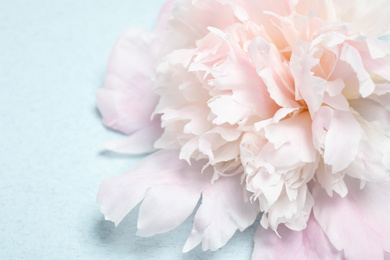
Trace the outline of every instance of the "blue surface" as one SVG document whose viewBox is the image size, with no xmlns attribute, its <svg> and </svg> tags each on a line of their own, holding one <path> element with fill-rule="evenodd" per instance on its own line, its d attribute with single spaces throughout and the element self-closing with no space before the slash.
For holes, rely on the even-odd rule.
<svg viewBox="0 0 390 260">
<path fill-rule="evenodd" d="M 0 259 L 249 259 L 252 251 L 255 228 L 251 228 L 242 233 L 238 232 L 226 247 L 216 252 L 202 252 L 200 247 L 186 254 L 181 253 L 182 247 L 192 227 L 192 216 L 175 231 L 149 238 L 135 237 L 138 208 L 127 216 L 117 229 L 111 222 L 104 221 L 95 198 L 100 182 L 105 178 L 122 174 L 134 165 L 140 158 L 121 156 L 103 151 L 100 147 L 105 141 L 122 138 L 119 134 L 105 129 L 102 125 L 96 108 L 95 91 L 102 86 L 108 56 L 112 46 L 119 35 L 129 25 L 142 27 L 148 29 L 152 28 L 163 0 L 117 0 L 107 1 L 85 0 L 81 1 L 57 0 L 0 0 L 0 179 Z"/>
</svg>

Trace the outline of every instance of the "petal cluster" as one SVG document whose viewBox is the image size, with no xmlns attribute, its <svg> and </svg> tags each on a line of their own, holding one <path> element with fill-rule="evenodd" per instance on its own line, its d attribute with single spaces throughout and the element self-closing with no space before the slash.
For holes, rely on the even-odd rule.
<svg viewBox="0 0 390 260">
<path fill-rule="evenodd" d="M 322 0 L 179 0 L 168 2 L 161 13 L 156 31 L 151 33 L 130 29 L 120 38 L 111 55 L 105 85 L 98 93 L 98 103 L 105 125 L 129 135 L 124 141 L 107 143 L 108 148 L 121 153 L 140 154 L 156 151 L 129 174 L 103 182 L 98 199 L 107 218 L 117 223 L 140 201 L 139 234 L 147 236 L 171 230 L 191 214 L 202 194 L 202 203 L 195 216 L 193 230 L 184 247 L 185 252 L 201 243 L 204 250 L 215 250 L 224 245 L 237 230 L 243 230 L 254 222 L 261 211 L 261 227 L 255 237 L 254 259 L 322 259 L 365 259 L 371 255 L 381 259 L 390 251 L 390 208 L 381 206 L 389 199 L 390 145 L 390 43 L 386 40 L 390 31 L 388 12 L 390 8 L 385 2 Z M 355 226 L 360 226 L 359 238 L 371 239 L 367 250 L 358 245 L 363 240 L 349 239 Z M 297 257 L 292 258 L 287 250 L 296 250 Z M 306 239 L 314 241 L 310 246 L 305 244 Z"/>
</svg>

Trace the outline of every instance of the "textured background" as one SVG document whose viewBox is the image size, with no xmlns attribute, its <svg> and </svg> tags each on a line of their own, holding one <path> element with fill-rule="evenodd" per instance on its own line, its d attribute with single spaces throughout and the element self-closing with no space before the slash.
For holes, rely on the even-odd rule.
<svg viewBox="0 0 390 260">
<path fill-rule="evenodd" d="M 140 158 L 120 156 L 103 151 L 100 147 L 105 141 L 122 138 L 118 134 L 104 128 L 100 122 L 100 117 L 96 109 L 95 91 L 102 86 L 107 59 L 112 46 L 119 35 L 129 25 L 151 29 L 164 0 L 85 0 L 81 1 L 71 0 L 0 0 L 0 222 L 0 259 L 250 259 L 253 244 L 252 238 L 256 228 L 251 228 L 242 233 L 238 232 L 226 247 L 216 252 L 202 252 L 199 247 L 184 255 L 180 251 L 192 227 L 192 216 L 177 229 L 169 233 L 149 238 L 135 237 L 138 208 L 127 216 L 118 228 L 103 218 L 95 201 L 99 183 L 105 178 L 122 174 L 136 163 Z"/>
</svg>

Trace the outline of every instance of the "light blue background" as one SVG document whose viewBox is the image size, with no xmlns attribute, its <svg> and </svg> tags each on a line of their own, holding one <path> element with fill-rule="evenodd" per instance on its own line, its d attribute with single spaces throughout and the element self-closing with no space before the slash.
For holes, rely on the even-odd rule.
<svg viewBox="0 0 390 260">
<path fill-rule="evenodd" d="M 254 227 L 236 235 L 224 248 L 215 252 L 202 252 L 199 246 L 188 254 L 182 254 L 181 249 L 192 227 L 192 216 L 175 231 L 149 238 L 135 237 L 138 208 L 130 214 L 116 229 L 111 222 L 104 221 L 95 198 L 100 182 L 105 178 L 122 174 L 134 165 L 140 158 L 121 156 L 103 151 L 100 147 L 105 141 L 122 138 L 118 134 L 103 128 L 96 108 L 95 91 L 102 86 L 108 55 L 117 37 L 129 25 L 151 29 L 164 0 L 116 0 L 112 1 L 104 0 L 63 0 L 59 1 L 47 0 L 0 0 L 0 222 L 0 259 L 250 259 L 253 243 Z"/>
</svg>

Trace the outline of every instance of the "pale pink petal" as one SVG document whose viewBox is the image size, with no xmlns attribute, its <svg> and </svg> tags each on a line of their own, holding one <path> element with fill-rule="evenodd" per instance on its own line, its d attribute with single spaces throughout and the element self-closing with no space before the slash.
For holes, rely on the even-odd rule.
<svg viewBox="0 0 390 260">
<path fill-rule="evenodd" d="M 141 100 L 147 101 L 150 97 L 144 96 L 142 92 L 136 92 L 137 90 L 133 88 L 133 93 L 124 93 L 120 91 L 106 88 L 102 88 L 97 91 L 97 95 L 98 107 L 103 119 L 103 123 L 108 127 L 126 134 L 130 134 L 135 131 L 148 125 L 151 123 L 151 110 L 143 104 L 139 104 Z M 137 101 L 133 100 L 137 98 Z"/>
<path fill-rule="evenodd" d="M 333 191 L 337 192 L 341 197 L 345 197 L 348 192 L 348 190 L 344 180 L 345 173 L 341 172 L 332 173 L 331 170 L 331 166 L 326 165 L 322 162 L 320 162 L 319 166 L 316 171 L 316 179 L 320 185 L 324 188 L 329 196 L 333 196 Z"/>
<path fill-rule="evenodd" d="M 290 114 L 299 110 L 298 108 L 280 108 L 274 115 L 273 117 L 259 122 L 255 123 L 255 129 L 256 131 L 260 131 L 264 128 L 270 125 L 278 123 L 281 120 Z"/>
<path fill-rule="evenodd" d="M 374 1 L 366 0 L 353 1 L 337 0 L 333 0 L 336 8 L 337 14 L 340 20 L 352 23 L 360 30 L 364 31 L 373 36 L 377 37 L 389 31 L 388 26 L 383 26 L 390 23 L 390 17 L 388 14 L 390 11 L 390 7 L 387 0 L 378 0 Z"/>
<path fill-rule="evenodd" d="M 300 1 L 293 0 L 295 1 L 290 1 L 288 2 L 296 3 L 295 8 L 296 12 L 300 14 L 306 15 L 312 12 L 316 12 L 316 16 L 329 21 L 337 21 L 337 16 L 336 11 L 334 7 L 333 0 L 298 0 Z"/>
<path fill-rule="evenodd" d="M 255 64 L 257 72 L 264 82 L 271 97 L 279 106 L 290 108 L 299 107 L 299 105 L 295 100 L 294 96 L 293 81 L 291 74 L 288 69 L 287 62 L 282 60 L 276 47 L 260 37 L 256 37 L 251 43 L 249 47 L 249 53 Z"/>
<path fill-rule="evenodd" d="M 222 64 L 212 70 L 212 74 L 215 78 L 213 82 L 218 90 L 232 90 L 232 94 L 231 98 L 242 107 L 239 112 L 243 114 L 246 118 L 252 115 L 258 116 L 262 119 L 266 119 L 272 116 L 278 108 L 277 104 L 271 99 L 266 87 L 257 73 L 254 65 L 241 53 L 243 52 L 237 50 L 229 52 L 229 58 Z"/>
<path fill-rule="evenodd" d="M 173 8 L 174 4 L 176 0 L 168 0 L 164 5 L 160 11 L 156 24 L 155 32 L 161 36 L 165 36 L 168 32 L 167 31 L 167 23 L 170 18 L 171 18 L 171 14 L 170 13 Z"/>
<path fill-rule="evenodd" d="M 388 64 L 388 61 L 381 59 L 373 59 L 369 54 L 365 52 L 361 52 L 361 55 L 365 68 L 377 74 L 387 80 L 390 80 L 390 64 Z"/>
<path fill-rule="evenodd" d="M 334 115 L 334 109 L 328 106 L 321 106 L 321 107 L 314 115 L 312 121 L 312 125 L 313 143 L 315 148 L 322 154 L 325 147 L 325 142 L 328 130 L 331 122 Z"/>
<path fill-rule="evenodd" d="M 122 140 L 116 141 L 112 141 L 105 144 L 104 147 L 109 150 L 113 151 L 117 153 L 130 154 L 140 154 L 147 153 L 155 151 L 154 142 L 162 135 L 163 131 L 160 125 L 160 119 L 157 119 L 149 125 L 141 129 Z"/>
<path fill-rule="evenodd" d="M 255 220 L 259 211 L 257 203 L 253 204 L 245 200 L 244 191 L 240 183 L 240 176 L 221 178 L 203 190 L 202 195 L 202 202 L 195 216 L 193 229 L 183 249 L 183 252 L 188 252 L 202 242 L 202 249 L 214 251 L 225 245 L 234 234 L 238 230 L 242 231 L 252 224 Z"/>
<path fill-rule="evenodd" d="M 270 227 L 272 230 L 276 231 L 279 224 L 284 223 L 291 229 L 298 231 L 305 229 L 307 220 L 309 217 L 311 209 L 314 203 L 313 197 L 312 196 L 307 188 L 307 185 L 302 185 L 297 192 L 297 196 L 294 200 L 290 200 L 288 196 L 285 192 L 280 197 L 277 202 L 272 205 L 269 209 L 268 212 L 263 214 L 261 221 L 261 225 L 266 228 Z M 260 200 L 260 207 L 264 202 Z"/>
<path fill-rule="evenodd" d="M 159 215 L 151 214 L 146 220 L 140 219 L 140 227 L 146 229 L 145 234 L 149 235 L 154 233 L 165 232 L 161 225 L 162 221 L 169 229 L 172 229 L 181 223 L 188 216 L 196 205 L 195 197 L 200 197 L 202 185 L 210 182 L 210 176 L 200 174 L 201 168 L 195 167 L 189 167 L 188 163 L 177 159 L 179 155 L 177 151 L 159 151 L 145 158 L 136 168 L 121 176 L 108 179 L 102 182 L 98 195 L 97 200 L 101 205 L 101 211 L 107 219 L 113 221 L 117 226 L 125 216 L 139 203 L 146 197 L 148 198 L 144 207 L 140 215 L 141 218 L 148 210 L 152 210 L 149 205 L 156 199 L 154 206 L 156 211 L 162 212 L 169 209 L 165 207 L 169 201 L 170 195 L 176 198 L 182 196 L 190 199 L 193 203 L 178 201 L 176 200 L 171 206 L 175 208 L 176 213 L 178 214 L 177 219 L 168 219 L 170 212 L 164 212 L 164 218 L 159 220 Z M 150 192 L 157 187 L 160 191 L 162 186 L 167 188 L 163 190 L 169 192 L 165 195 L 160 193 L 160 198 L 155 197 L 155 192 L 152 192 L 150 197 L 148 197 Z M 144 223 L 149 223 L 154 215 L 156 223 L 153 230 L 144 227 Z"/>
<path fill-rule="evenodd" d="M 325 190 L 317 186 L 313 190 L 313 195 L 316 202 L 313 208 L 314 216 L 333 245 L 339 250 L 343 250 L 347 259 L 361 260 L 370 259 L 384 259 L 384 251 L 390 252 L 390 203 L 388 203 L 390 195 L 390 179 L 380 184 L 367 183 L 363 189 L 360 189 L 360 180 L 349 179 L 347 184 L 348 188 L 348 194 L 344 199 L 335 193 L 333 197 L 329 197 Z"/>
<path fill-rule="evenodd" d="M 311 215 L 307 222 L 307 228 L 301 231 L 294 231 L 281 224 L 278 229 L 279 238 L 276 233 L 270 229 L 266 230 L 261 227 L 258 228 L 254 238 L 255 242 L 252 260 L 296 260 L 300 259 L 321 260 L 333 260 L 344 259 L 342 252 L 337 251 L 329 241 L 327 237 L 324 233 L 321 228 L 312 215 Z"/>
<path fill-rule="evenodd" d="M 378 182 L 383 181 L 386 177 L 390 175 L 390 138 L 388 128 L 376 122 L 370 122 L 360 118 L 359 119 L 362 130 L 362 137 L 359 145 L 359 149 L 355 159 L 344 171 L 347 175 L 363 180 L 361 181 Z"/>
<path fill-rule="evenodd" d="M 226 96 L 222 96 L 216 97 L 209 101 L 208 105 L 213 113 L 217 117 L 213 121 L 214 124 L 219 125 L 226 123 L 233 125 L 244 119 L 248 117 L 252 114 L 250 108 L 242 105 L 238 103 L 234 100 L 233 96 L 229 96 L 225 95 Z"/>
<path fill-rule="evenodd" d="M 347 44 L 344 44 L 340 54 L 340 59 L 350 65 L 353 70 L 356 74 L 356 76 L 359 82 L 359 93 L 360 93 L 362 97 L 366 97 L 373 93 L 375 89 L 375 85 L 371 78 L 371 77 L 364 66 L 360 53 L 353 47 Z"/>
<path fill-rule="evenodd" d="M 322 104 L 325 90 L 326 90 L 327 82 L 322 78 L 315 76 L 312 70 L 319 63 L 319 59 L 314 57 L 315 48 L 311 48 L 308 44 L 301 43 L 294 46 L 290 62 L 290 69 L 292 74 L 294 78 L 296 91 L 296 97 L 301 96 L 306 103 L 310 113 L 312 114 L 318 110 Z"/>
<path fill-rule="evenodd" d="M 323 103 L 335 109 L 345 111 L 349 111 L 350 109 L 349 103 L 347 99 L 341 94 L 333 96 L 331 96 L 326 93 L 324 94 Z"/>
<path fill-rule="evenodd" d="M 376 121 L 381 123 L 385 125 L 390 125 L 390 111 L 385 108 L 377 101 L 371 98 L 366 98 L 364 99 L 356 99 L 352 100 L 349 102 L 350 104 L 359 114 L 361 116 L 366 120 L 370 122 Z"/>
<path fill-rule="evenodd" d="M 332 173 L 340 171 L 346 168 L 355 158 L 357 154 L 361 137 L 361 128 L 359 123 L 354 117 L 351 112 L 345 111 L 335 110 L 332 120 L 329 126 L 325 141 L 324 159 L 325 163 L 332 166 Z"/>
<path fill-rule="evenodd" d="M 177 183 L 157 186 L 152 188 L 147 194 L 141 205 L 137 225 L 138 228 L 137 235 L 142 236 L 152 236 L 156 234 L 167 232 L 175 228 L 191 215 L 200 198 L 200 192 L 199 187 L 190 183 L 184 183 L 185 185 L 179 182 Z M 194 172 L 193 175 L 200 175 L 200 172 Z M 185 172 L 181 173 L 185 176 Z"/>
<path fill-rule="evenodd" d="M 309 113 L 303 111 L 303 113 L 281 121 L 279 123 L 268 126 L 265 129 L 265 135 L 268 140 L 275 145 L 275 150 L 285 144 L 291 146 L 295 147 L 296 152 L 297 150 L 296 156 L 299 156 L 300 160 L 306 162 L 314 162 L 316 159 L 316 152 L 313 145 L 311 129 L 311 119 Z"/>
<path fill-rule="evenodd" d="M 104 124 L 109 127 L 122 132 L 128 134 L 150 124 L 151 115 L 157 103 L 157 95 L 153 93 L 152 88 L 153 84 L 152 79 L 155 73 L 154 67 L 157 60 L 158 49 L 160 45 L 160 41 L 155 34 L 138 29 L 128 28 L 121 36 L 118 40 L 111 54 L 103 89 L 98 90 L 97 95 L 98 106 L 103 118 Z"/>
<path fill-rule="evenodd" d="M 338 78 L 332 81 L 327 81 L 327 86 L 326 90 L 330 97 L 331 95 L 331 97 L 341 94 L 344 87 L 345 87 L 345 83 L 344 82 L 341 78 Z"/>
</svg>

